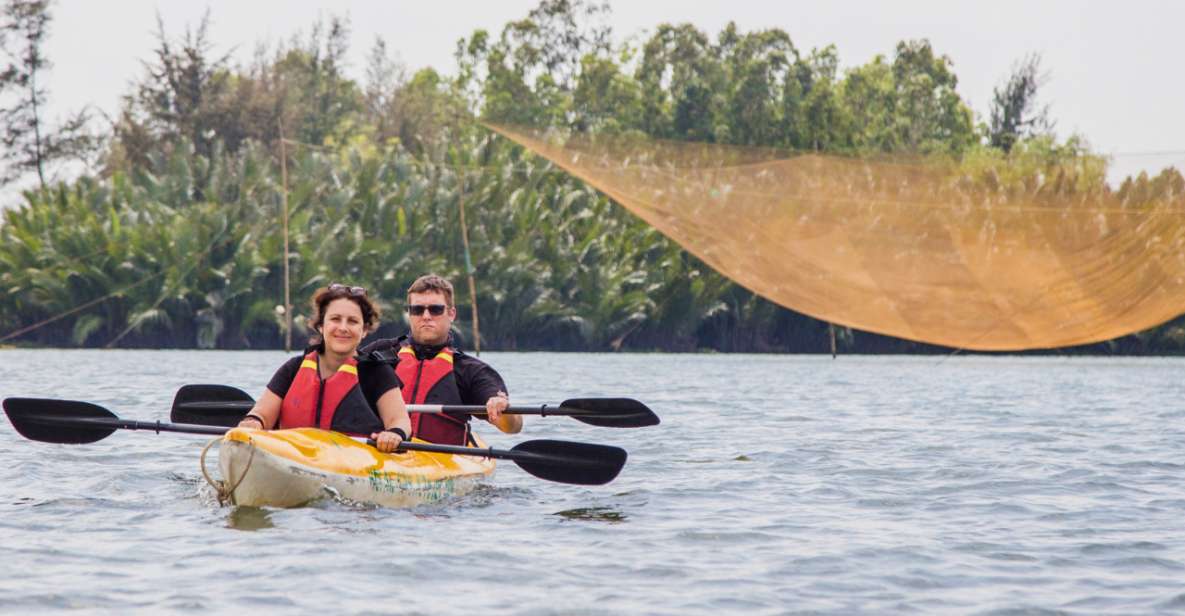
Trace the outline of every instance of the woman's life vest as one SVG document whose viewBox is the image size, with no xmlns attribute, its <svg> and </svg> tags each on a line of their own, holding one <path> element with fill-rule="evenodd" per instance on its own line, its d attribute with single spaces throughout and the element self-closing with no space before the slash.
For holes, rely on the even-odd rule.
<svg viewBox="0 0 1185 616">
<path fill-rule="evenodd" d="M 314 350 L 305 356 L 282 402 L 280 417 L 280 428 L 314 427 L 365 437 L 384 428 L 382 421 L 368 403 L 359 385 L 357 362 L 354 358 L 347 359 L 329 379 L 321 380 L 318 366 L 319 354 Z"/>
<path fill-rule="evenodd" d="M 454 353 L 452 347 L 444 347 L 432 357 L 420 359 L 410 345 L 404 343 L 399 350 L 396 373 L 402 383 L 402 393 L 405 404 L 431 404 L 458 405 L 464 403 L 453 371 Z M 469 433 L 469 415 L 456 416 L 436 413 L 419 413 L 411 412 L 410 417 L 413 436 L 436 444 L 467 445 Z"/>
</svg>

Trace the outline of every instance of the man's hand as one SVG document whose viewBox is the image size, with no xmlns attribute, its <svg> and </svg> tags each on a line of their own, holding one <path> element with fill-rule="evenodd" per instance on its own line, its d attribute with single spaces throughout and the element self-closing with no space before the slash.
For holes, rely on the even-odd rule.
<svg viewBox="0 0 1185 616">
<path fill-rule="evenodd" d="M 506 392 L 500 391 L 495 395 L 487 400 L 486 405 L 487 419 L 492 423 L 496 424 L 501 420 L 503 411 L 509 408 L 509 400 Z"/>
</svg>

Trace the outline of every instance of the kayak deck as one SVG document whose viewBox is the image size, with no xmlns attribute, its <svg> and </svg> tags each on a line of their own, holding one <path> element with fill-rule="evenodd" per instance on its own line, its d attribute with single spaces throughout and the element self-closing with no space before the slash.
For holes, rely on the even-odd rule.
<svg viewBox="0 0 1185 616">
<path fill-rule="evenodd" d="M 413 451 L 385 454 L 344 434 L 309 428 L 266 431 L 235 427 L 226 433 L 220 442 L 219 465 L 230 502 L 235 505 L 252 506 L 294 507 L 332 495 L 356 502 L 392 507 L 407 507 L 430 503 L 469 492 L 481 480 L 494 473 L 494 460 L 481 457 Z"/>
</svg>

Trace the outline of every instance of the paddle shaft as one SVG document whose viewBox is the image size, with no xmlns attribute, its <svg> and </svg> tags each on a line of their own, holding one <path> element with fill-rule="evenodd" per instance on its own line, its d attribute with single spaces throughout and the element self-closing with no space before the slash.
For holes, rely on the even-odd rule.
<svg viewBox="0 0 1185 616">
<path fill-rule="evenodd" d="M 550 457 L 526 452 L 501 450 L 490 447 L 484 448 L 411 442 L 401 442 L 396 451 L 419 451 L 423 452 L 473 456 L 499 459 L 528 460 L 542 462 L 554 462 Z M 372 439 L 367 439 L 357 438 L 357 440 L 373 447 L 377 443 Z"/>
<path fill-rule="evenodd" d="M 645 404 L 630 398 L 579 398 L 565 400 L 558 405 L 510 406 L 503 413 L 510 415 L 567 416 L 583 423 L 600 427 L 621 428 L 632 428 L 659 425 L 660 419 Z M 195 385 L 184 385 L 175 396 L 170 417 L 174 422 L 192 424 L 223 426 L 236 426 L 239 419 L 253 407 L 254 402 L 250 395 L 236 388 L 223 385 Z M 480 404 L 407 404 L 406 409 L 412 413 L 467 415 L 488 417 L 485 406 Z"/>
<path fill-rule="evenodd" d="M 483 416 L 487 414 L 485 405 L 450 405 L 428 404 L 406 404 L 407 412 L 413 412 L 429 414 L 457 413 Z M 545 405 L 529 407 L 512 406 L 502 411 L 503 414 L 514 415 L 538 415 L 542 417 L 561 415 L 567 416 L 586 415 L 593 415 L 597 413 L 576 409 Z"/>
<path fill-rule="evenodd" d="M 63 417 L 45 416 L 31 420 L 41 424 L 75 427 L 91 427 L 113 429 L 138 430 L 152 431 L 157 433 L 164 432 L 216 435 L 223 435 L 229 429 L 219 427 L 184 424 L 176 424 L 118 419 L 86 417 Z"/>
<path fill-rule="evenodd" d="M 213 435 L 223 435 L 232 428 L 227 428 L 186 424 L 178 424 L 117 419 L 85 417 L 49 417 L 38 417 L 34 421 L 41 424 L 80 427 L 91 427 L 115 429 L 152 431 L 157 433 L 168 432 Z M 480 448 L 408 442 L 403 442 L 397 447 L 397 451 L 414 451 L 518 460 L 551 461 L 548 457 L 526 452 L 520 452 L 491 448 Z M 373 446 L 375 441 L 367 439 L 366 443 Z"/>
<path fill-rule="evenodd" d="M 504 410 L 502 414 L 517 415 L 561 416 L 598 415 L 595 411 L 543 404 L 538 406 L 511 406 Z M 482 405 L 407 404 L 406 408 L 408 412 L 431 414 L 454 413 L 476 415 L 486 415 L 486 406 Z M 181 403 L 186 409 L 215 411 L 220 410 L 234 411 L 240 410 L 245 413 L 253 407 L 254 403 L 250 401 L 192 401 Z"/>
</svg>

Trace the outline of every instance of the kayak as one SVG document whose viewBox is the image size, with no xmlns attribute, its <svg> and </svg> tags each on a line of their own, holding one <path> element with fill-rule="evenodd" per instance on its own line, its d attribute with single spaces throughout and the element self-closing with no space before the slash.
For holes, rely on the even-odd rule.
<svg viewBox="0 0 1185 616">
<path fill-rule="evenodd" d="M 220 498 L 240 506 L 296 507 L 324 497 L 337 497 L 353 502 L 390 507 L 411 507 L 465 494 L 494 472 L 495 461 L 485 457 L 414 451 L 385 454 L 371 446 L 340 433 L 308 428 L 265 431 L 246 428 L 232 428 L 219 441 L 219 466 L 222 476 Z"/>
<path fill-rule="evenodd" d="M 524 441 L 505 451 L 487 447 L 479 440 L 471 447 L 412 442 L 400 446 L 401 452 L 387 455 L 346 435 L 310 428 L 270 431 L 235 427 L 126 420 L 100 406 L 82 401 L 14 397 L 4 399 L 2 406 L 14 428 L 27 439 L 51 443 L 80 444 L 101 441 L 120 429 L 217 435 L 200 453 L 202 477 L 217 491 L 220 504 L 229 501 L 236 505 L 293 507 L 327 496 L 383 506 L 404 507 L 433 502 L 467 493 L 495 471 L 494 459 L 508 459 L 534 477 L 566 484 L 591 486 L 609 484 L 621 471 L 629 454 L 621 447 L 546 439 Z M 224 479 L 215 479 L 207 470 L 206 457 L 214 445 L 219 445 L 219 463 Z"/>
</svg>

